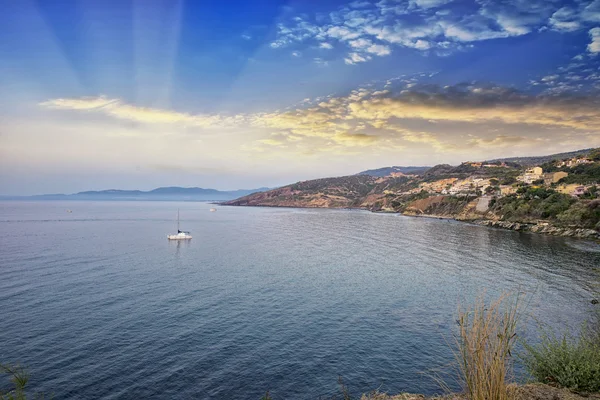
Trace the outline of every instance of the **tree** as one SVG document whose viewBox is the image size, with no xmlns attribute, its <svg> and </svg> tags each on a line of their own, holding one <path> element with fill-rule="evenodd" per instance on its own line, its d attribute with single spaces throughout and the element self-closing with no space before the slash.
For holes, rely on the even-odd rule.
<svg viewBox="0 0 600 400">
<path fill-rule="evenodd" d="M 488 186 L 487 188 L 486 186 L 485 192 L 486 194 L 490 194 L 495 193 L 497 192 L 499 188 L 496 186 Z"/>
<path fill-rule="evenodd" d="M 594 161 L 600 161 L 600 148 L 598 148 L 593 150 L 588 153 L 588 158 Z"/>
</svg>

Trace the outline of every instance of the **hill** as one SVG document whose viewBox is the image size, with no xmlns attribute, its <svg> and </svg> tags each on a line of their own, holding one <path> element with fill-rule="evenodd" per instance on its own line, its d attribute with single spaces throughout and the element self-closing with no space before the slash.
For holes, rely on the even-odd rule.
<svg viewBox="0 0 600 400">
<path fill-rule="evenodd" d="M 149 191 L 131 190 L 121 190 L 113 189 L 98 191 L 85 191 L 72 194 L 48 194 L 29 196 L 2 196 L 0 198 L 14 200 L 95 200 L 99 201 L 104 200 L 117 200 L 124 201 L 129 200 L 142 201 L 224 201 L 234 199 L 254 193 L 269 190 L 269 188 L 261 188 L 250 190 L 221 191 L 214 189 L 208 189 L 196 187 L 161 187 Z"/>
<path fill-rule="evenodd" d="M 544 161 L 549 159 L 562 160 L 575 153 L 578 157 L 552 163 L 534 164 L 543 166 L 532 171 L 510 159 L 483 162 L 465 162 L 457 166 L 445 164 L 437 165 L 417 175 L 377 175 L 389 172 L 391 167 L 368 171 L 356 175 L 321 179 L 299 182 L 276 189 L 249 195 L 222 203 L 226 205 L 244 206 L 350 208 L 403 213 L 409 215 L 425 215 L 494 224 L 501 227 L 560 235 L 593 238 L 600 236 L 600 150 L 573 152 L 541 157 L 522 157 L 520 162 L 530 162 L 534 159 Z"/>
<path fill-rule="evenodd" d="M 522 166 L 526 167 L 543 164 L 549 162 L 556 160 L 560 160 L 584 155 L 595 149 L 589 148 L 570 152 L 560 153 L 543 156 L 519 157 L 514 157 L 498 159 L 490 160 L 487 162 L 497 162 L 516 163 Z"/>
<path fill-rule="evenodd" d="M 418 175 L 422 174 L 431 168 L 427 166 L 423 167 L 410 166 L 406 167 L 400 166 L 393 166 L 391 167 L 387 167 L 369 170 L 363 171 L 358 173 L 357 175 L 367 175 L 377 177 L 381 177 L 388 176 L 394 173 L 399 173 L 407 175 Z"/>
</svg>

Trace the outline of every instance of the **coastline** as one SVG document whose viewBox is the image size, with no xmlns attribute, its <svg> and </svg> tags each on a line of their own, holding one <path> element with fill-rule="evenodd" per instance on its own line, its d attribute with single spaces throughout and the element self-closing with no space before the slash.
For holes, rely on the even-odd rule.
<svg viewBox="0 0 600 400">
<path fill-rule="evenodd" d="M 388 210 L 373 210 L 363 207 L 325 207 L 264 205 L 238 205 L 218 203 L 223 206 L 240 207 L 292 208 L 305 209 L 357 210 L 369 211 L 374 213 L 395 214 L 410 217 L 449 220 L 460 222 L 473 224 L 492 228 L 547 235 L 551 236 L 566 237 L 591 241 L 596 243 L 600 243 L 600 232 L 591 229 L 571 227 L 569 228 L 557 227 L 548 222 L 540 222 L 536 223 L 526 222 L 516 222 L 504 221 L 481 218 L 461 218 L 461 216 L 429 214 L 405 213 Z"/>
</svg>

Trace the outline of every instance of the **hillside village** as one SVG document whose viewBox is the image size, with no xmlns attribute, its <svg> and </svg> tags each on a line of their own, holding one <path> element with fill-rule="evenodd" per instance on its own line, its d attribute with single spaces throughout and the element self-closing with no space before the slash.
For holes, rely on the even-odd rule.
<svg viewBox="0 0 600 400">
<path fill-rule="evenodd" d="M 528 185 L 535 187 L 544 187 L 552 189 L 559 193 L 570 195 L 574 197 L 579 197 L 590 191 L 596 193 L 600 184 L 598 180 L 585 185 L 576 183 L 564 183 L 564 178 L 569 176 L 569 169 L 579 165 L 594 164 L 594 160 L 582 156 L 571 159 L 558 161 L 554 165 L 562 170 L 557 171 L 545 172 L 543 168 L 539 166 L 526 169 L 520 174 L 514 177 L 514 183 L 510 180 L 502 182 L 494 177 L 484 178 L 475 175 L 462 179 L 455 177 L 442 179 L 431 182 L 421 182 L 418 187 L 396 194 L 414 194 L 423 191 L 432 194 L 438 194 L 458 196 L 475 195 L 482 195 L 503 196 L 516 194 L 519 188 Z M 463 164 L 477 169 L 496 168 L 510 168 L 504 163 L 499 165 L 476 162 L 468 162 Z M 418 178 L 418 175 L 403 175 L 412 178 Z M 489 175 L 495 175 L 493 170 L 488 170 Z M 403 174 L 395 173 L 396 178 Z M 591 198 L 596 198 L 590 192 Z"/>
<path fill-rule="evenodd" d="M 583 153 L 564 158 L 548 156 L 540 164 L 524 166 L 514 161 L 469 161 L 456 166 L 444 164 L 435 166 L 419 173 L 404 173 L 395 168 L 386 176 L 372 176 L 365 173 L 351 176 L 304 181 L 265 192 L 257 193 L 224 203 L 230 205 L 289 207 L 356 208 L 382 212 L 397 212 L 409 215 L 431 216 L 469 221 L 519 230 L 548 230 L 550 226 L 560 228 L 557 233 L 571 236 L 600 237 L 600 149 L 592 149 Z"/>
</svg>

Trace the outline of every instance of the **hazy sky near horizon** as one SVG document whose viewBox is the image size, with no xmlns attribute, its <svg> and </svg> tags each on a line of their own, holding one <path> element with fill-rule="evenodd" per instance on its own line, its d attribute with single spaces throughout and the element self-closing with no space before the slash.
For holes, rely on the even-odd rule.
<svg viewBox="0 0 600 400">
<path fill-rule="evenodd" d="M 149 189 L 159 186 L 194 186 L 228 189 L 276 186 L 305 179 L 351 174 L 367 169 L 395 165 L 429 165 L 512 156 L 549 154 L 600 145 L 600 0 L 484 0 L 230 1 L 150 0 L 62 1 L 0 0 L 0 194 L 66 193 L 110 188 Z"/>
</svg>

